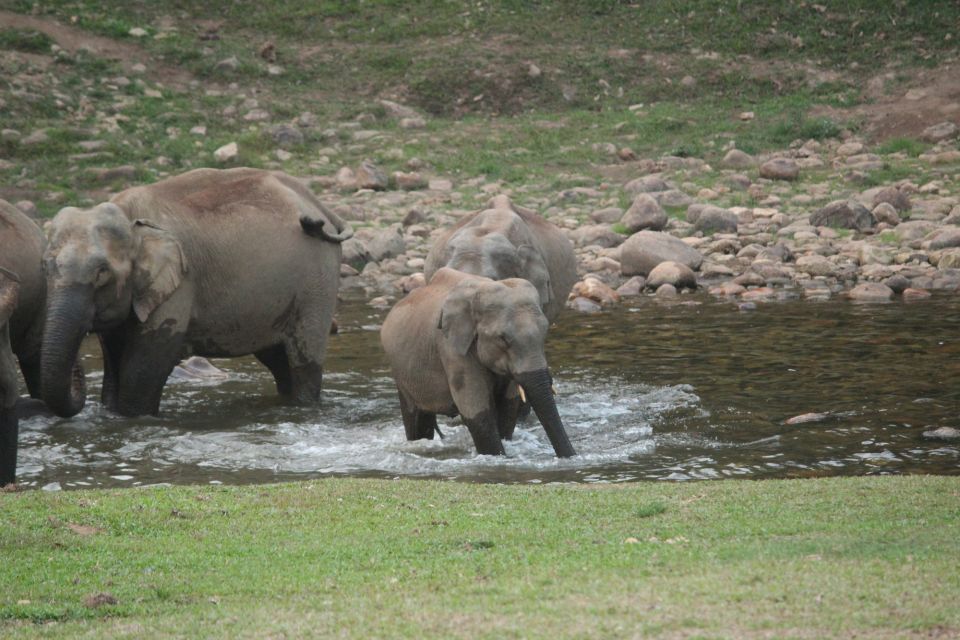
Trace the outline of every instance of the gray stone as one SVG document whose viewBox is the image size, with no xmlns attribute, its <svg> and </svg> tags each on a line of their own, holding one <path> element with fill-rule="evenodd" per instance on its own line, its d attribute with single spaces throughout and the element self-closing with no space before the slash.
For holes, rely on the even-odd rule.
<svg viewBox="0 0 960 640">
<path fill-rule="evenodd" d="M 683 264 L 694 270 L 698 268 L 703 261 L 703 255 L 677 238 L 665 233 L 650 231 L 640 231 L 627 239 L 621 248 L 621 268 L 623 275 L 629 276 L 636 275 L 646 275 L 661 262 L 672 261 Z"/>
<path fill-rule="evenodd" d="M 957 125 L 952 122 L 946 121 L 926 128 L 923 132 L 923 138 L 928 141 L 936 143 L 944 140 L 948 140 L 957 136 L 958 130 Z"/>
<path fill-rule="evenodd" d="M 923 432 L 923 437 L 927 439 L 938 440 L 946 440 L 951 441 L 956 440 L 960 440 L 960 429 L 947 426 L 942 426 L 935 429 Z"/>
<path fill-rule="evenodd" d="M 838 200 L 830 203 L 809 217 L 809 223 L 814 226 L 820 226 L 868 231 L 873 229 L 876 225 L 876 219 L 868 209 L 856 201 L 850 200 Z"/>
<path fill-rule="evenodd" d="M 900 294 L 910 287 L 911 283 L 910 279 L 901 274 L 895 274 L 881 281 L 892 290 L 896 294 Z"/>
<path fill-rule="evenodd" d="M 617 207 L 608 207 L 591 212 L 589 216 L 592 221 L 599 224 L 611 224 L 620 221 L 624 214 L 623 210 Z"/>
<path fill-rule="evenodd" d="M 391 174 L 391 180 L 400 190 L 409 191 L 424 189 L 428 188 L 428 180 L 422 174 L 415 172 L 404 172 L 396 171 Z"/>
<path fill-rule="evenodd" d="M 235 71 L 239 68 L 239 61 L 234 55 L 219 61 L 215 64 L 214 69 L 216 72 L 223 73 Z"/>
<path fill-rule="evenodd" d="M 570 309 L 582 313 L 596 313 L 601 311 L 602 309 L 601 305 L 594 301 L 584 297 L 574 297 L 567 305 Z"/>
<path fill-rule="evenodd" d="M 120 180 L 123 181 L 129 181 L 135 179 L 137 174 L 136 168 L 130 165 L 124 165 L 116 167 L 94 170 L 94 180 L 100 183 L 109 183 Z"/>
<path fill-rule="evenodd" d="M 836 265 L 825 257 L 817 254 L 811 254 L 797 258 L 796 265 L 797 270 L 812 276 L 835 276 L 837 272 Z"/>
<path fill-rule="evenodd" d="M 576 229 L 569 234 L 571 240 L 576 246 L 581 247 L 589 246 L 593 245 L 605 248 L 615 247 L 621 245 L 625 240 L 624 236 L 615 232 L 607 225 L 586 225 Z"/>
<path fill-rule="evenodd" d="M 672 189 L 662 192 L 657 192 L 653 194 L 656 199 L 661 206 L 678 207 L 686 207 L 693 203 L 694 199 L 682 191 Z"/>
<path fill-rule="evenodd" d="M 243 116 L 243 120 L 250 122 L 264 122 L 270 120 L 270 116 L 269 112 L 263 109 L 257 108 L 249 111 Z"/>
<path fill-rule="evenodd" d="M 895 226 L 901 223 L 901 220 L 895 207 L 888 202 L 880 202 L 871 210 L 878 222 Z"/>
<path fill-rule="evenodd" d="M 647 193 L 639 193 L 620 221 L 626 229 L 631 234 L 644 229 L 659 231 L 665 227 L 668 219 L 666 212 L 660 206 L 656 199 Z"/>
<path fill-rule="evenodd" d="M 650 193 L 667 191 L 671 188 L 664 180 L 660 174 L 650 174 L 630 181 L 624 186 L 624 190 L 631 195 L 642 193 Z"/>
<path fill-rule="evenodd" d="M 388 179 L 386 174 L 370 160 L 363 160 L 355 174 L 357 187 L 361 189 L 386 190 L 388 184 Z"/>
<path fill-rule="evenodd" d="M 705 234 L 722 233 L 736 233 L 738 228 L 739 217 L 732 212 L 722 208 L 713 206 L 707 206 L 701 211 L 694 224 L 695 229 Z"/>
<path fill-rule="evenodd" d="M 794 160 L 789 158 L 773 158 L 761 164 L 759 172 L 761 177 L 773 180 L 795 180 L 799 177 L 800 168 Z"/>
<path fill-rule="evenodd" d="M 754 157 L 741 150 L 735 148 L 729 150 L 725 155 L 721 162 L 722 166 L 729 168 L 744 169 L 752 167 L 757 163 Z"/>
<path fill-rule="evenodd" d="M 921 248 L 928 251 L 932 251 L 949 248 L 960 247 L 960 227 L 944 227 L 935 231 L 925 238 L 921 245 Z"/>
<path fill-rule="evenodd" d="M 305 139 L 304 135 L 298 127 L 285 124 L 281 124 L 273 128 L 271 135 L 274 142 L 283 148 L 288 148 L 304 144 Z"/>
<path fill-rule="evenodd" d="M 359 238 L 355 236 L 341 243 L 342 254 L 341 262 L 359 271 L 371 260 L 370 254 L 364 242 Z"/>
<path fill-rule="evenodd" d="M 676 287 L 668 283 L 665 283 L 658 287 L 655 294 L 659 298 L 667 298 L 665 299 L 675 298 L 678 294 Z"/>
<path fill-rule="evenodd" d="M 894 232 L 899 240 L 906 243 L 921 240 L 937 228 L 936 224 L 930 221 L 920 220 L 911 220 L 903 222 L 895 227 Z"/>
<path fill-rule="evenodd" d="M 215 150 L 213 154 L 215 159 L 219 162 L 224 163 L 234 160 L 238 154 L 238 146 L 236 142 L 232 142 Z"/>
<path fill-rule="evenodd" d="M 671 261 L 662 262 L 652 269 L 647 277 L 646 284 L 647 288 L 657 289 L 664 284 L 669 284 L 673 286 L 678 290 L 684 288 L 695 289 L 697 285 L 695 273 L 687 265 Z"/>
<path fill-rule="evenodd" d="M 380 99 L 379 103 L 384 109 L 387 115 L 390 117 L 399 119 L 404 118 L 414 118 L 419 117 L 419 113 L 414 109 L 396 102 L 384 99 Z"/>
<path fill-rule="evenodd" d="M 912 207 L 910 199 L 908 195 L 895 187 L 887 187 L 879 190 L 873 197 L 872 204 L 875 207 L 881 203 L 888 203 L 894 207 L 899 212 L 909 211 Z"/>
<path fill-rule="evenodd" d="M 46 143 L 49 139 L 48 134 L 43 130 L 36 130 L 27 136 L 21 139 L 20 143 L 25 146 L 37 145 Z"/>
<path fill-rule="evenodd" d="M 646 279 L 642 276 L 633 276 L 615 290 L 622 297 L 635 297 L 640 295 L 646 286 Z"/>
<path fill-rule="evenodd" d="M 406 251 L 406 247 L 402 231 L 401 225 L 396 224 L 384 229 L 374 229 L 369 232 L 369 238 L 366 238 L 366 246 L 372 260 L 379 262 L 389 258 L 393 258 L 400 255 Z"/>
<path fill-rule="evenodd" d="M 894 294 L 893 290 L 889 287 L 882 283 L 876 282 L 868 282 L 858 284 L 852 289 L 847 294 L 850 299 L 861 302 L 885 302 L 890 300 Z"/>
<path fill-rule="evenodd" d="M 355 172 L 350 167 L 341 167 L 335 175 L 335 180 L 338 187 L 344 191 L 352 191 L 357 189 L 357 180 Z"/>
</svg>

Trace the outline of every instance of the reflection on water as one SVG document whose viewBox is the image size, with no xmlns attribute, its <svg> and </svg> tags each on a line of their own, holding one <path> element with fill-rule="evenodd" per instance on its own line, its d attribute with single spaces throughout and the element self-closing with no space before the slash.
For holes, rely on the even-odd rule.
<svg viewBox="0 0 960 640">
<path fill-rule="evenodd" d="M 925 440 L 921 432 L 941 426 L 960 426 L 960 296 L 942 296 L 921 304 L 856 305 L 841 301 L 773 303 L 745 313 L 728 304 L 696 296 L 668 306 L 647 298 L 614 311 L 588 316 L 566 313 L 551 331 L 547 352 L 558 384 L 558 406 L 579 456 L 559 461 L 536 420 L 520 425 L 505 457 L 476 456 L 467 430 L 456 420 L 440 422 L 444 440 L 406 442 L 394 388 L 380 352 L 377 329 L 384 314 L 358 300 L 345 302 L 338 313 L 341 333 L 333 339 L 328 356 L 323 408 L 287 407 L 276 397 L 271 376 L 252 358 L 215 361 L 230 374 L 226 381 L 171 380 L 165 391 L 161 417 L 123 418 L 102 411 L 98 402 L 101 363 L 93 341 L 85 356 L 91 397 L 86 409 L 73 420 L 35 418 L 22 423 L 19 482 L 32 487 L 132 486 L 161 483 L 264 482 L 341 474 L 382 477 L 417 476 L 488 482 L 605 482 L 894 473 L 960 473 L 960 443 Z M 787 424 L 788 418 L 811 412 L 823 414 L 817 420 Z"/>
</svg>

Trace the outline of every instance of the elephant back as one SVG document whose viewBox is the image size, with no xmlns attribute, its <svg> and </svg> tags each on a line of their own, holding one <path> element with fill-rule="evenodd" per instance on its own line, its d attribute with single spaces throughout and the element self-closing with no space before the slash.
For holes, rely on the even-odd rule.
<svg viewBox="0 0 960 640">
<path fill-rule="evenodd" d="M 17 275 L 20 282 L 20 291 L 19 302 L 10 322 L 11 343 L 17 344 L 25 332 L 38 323 L 42 324 L 46 291 L 46 283 L 43 273 L 42 260 L 44 244 L 43 233 L 38 224 L 29 217 L 7 201 L 0 199 L 0 266 Z"/>
</svg>

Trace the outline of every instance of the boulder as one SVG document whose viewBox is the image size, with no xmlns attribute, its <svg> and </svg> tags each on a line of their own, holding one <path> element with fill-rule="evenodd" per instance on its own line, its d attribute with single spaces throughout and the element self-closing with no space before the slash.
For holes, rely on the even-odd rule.
<svg viewBox="0 0 960 640">
<path fill-rule="evenodd" d="M 668 219 L 667 215 L 655 198 L 647 193 L 639 193 L 630 207 L 624 214 L 620 221 L 627 231 L 631 234 L 644 229 L 659 231 L 665 227 Z"/>
<path fill-rule="evenodd" d="M 679 239 L 666 233 L 651 231 L 641 231 L 634 234 L 624 242 L 621 248 L 621 266 L 622 274 L 627 276 L 640 275 L 647 275 L 655 267 L 662 262 L 671 261 L 683 264 L 694 270 L 698 268 L 703 261 L 703 257 L 700 252 L 692 248 Z"/>
<path fill-rule="evenodd" d="M 696 277 L 692 269 L 686 265 L 677 262 L 669 261 L 665 261 L 660 263 L 650 271 L 646 281 L 646 287 L 656 289 L 665 284 L 669 284 L 679 290 L 684 288 L 695 289 L 697 285 Z"/>
<path fill-rule="evenodd" d="M 873 229 L 877 225 L 877 220 L 869 210 L 858 202 L 851 200 L 836 200 L 809 216 L 809 223 L 814 226 L 820 226 L 868 231 Z"/>
<path fill-rule="evenodd" d="M 361 189 L 384 190 L 387 188 L 389 182 L 386 174 L 370 160 L 364 160 L 355 173 L 357 188 Z"/>
<path fill-rule="evenodd" d="M 570 295 L 576 298 L 585 298 L 593 301 L 603 306 L 611 305 L 620 301 L 620 295 L 612 288 L 595 277 L 588 277 L 583 280 L 576 283 L 573 287 Z"/>
<path fill-rule="evenodd" d="M 583 247 L 592 245 L 607 248 L 615 247 L 621 245 L 625 240 L 624 236 L 615 232 L 607 225 L 586 225 L 573 230 L 569 235 L 571 240 L 578 247 Z"/>
<path fill-rule="evenodd" d="M 787 158 L 773 158 L 761 164 L 759 172 L 761 177 L 773 180 L 795 180 L 799 177 L 800 167 L 793 159 Z"/>
<path fill-rule="evenodd" d="M 650 174 L 630 181 L 624 186 L 624 190 L 631 195 L 635 195 L 641 193 L 650 193 L 668 191 L 670 187 L 659 174 Z"/>
<path fill-rule="evenodd" d="M 735 148 L 729 150 L 725 155 L 721 162 L 722 166 L 729 168 L 744 169 L 749 168 L 755 165 L 756 161 L 752 156 L 741 150 Z"/>
<path fill-rule="evenodd" d="M 715 233 L 737 233 L 739 220 L 739 216 L 728 210 L 713 206 L 707 206 L 700 211 L 694 223 L 694 228 L 698 231 L 700 231 L 707 235 Z"/>
<path fill-rule="evenodd" d="M 948 120 L 926 128 L 922 134 L 924 139 L 930 142 L 938 142 L 951 139 L 957 136 L 958 132 L 958 126 Z"/>
<path fill-rule="evenodd" d="M 909 196 L 905 193 L 895 187 L 885 187 L 874 194 L 872 201 L 874 207 L 882 203 L 888 203 L 894 207 L 900 213 L 911 210 L 912 205 Z"/>
<path fill-rule="evenodd" d="M 956 247 L 960 247 L 960 227 L 943 227 L 933 232 L 925 238 L 921 245 L 922 249 L 930 251 Z"/>
<path fill-rule="evenodd" d="M 890 300 L 894 294 L 893 290 L 889 287 L 882 283 L 876 282 L 868 282 L 858 284 L 852 289 L 847 294 L 850 299 L 861 302 L 885 302 Z"/>
</svg>

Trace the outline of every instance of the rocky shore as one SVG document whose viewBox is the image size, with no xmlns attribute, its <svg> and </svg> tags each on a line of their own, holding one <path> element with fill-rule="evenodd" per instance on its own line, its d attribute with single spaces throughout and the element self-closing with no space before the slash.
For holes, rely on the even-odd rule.
<svg viewBox="0 0 960 640">
<path fill-rule="evenodd" d="M 820 300 L 842 295 L 858 301 L 918 300 L 937 290 L 960 290 L 960 198 L 956 192 L 960 173 L 956 126 L 947 122 L 924 133 L 935 145 L 915 159 L 900 151 L 881 155 L 853 136 L 827 141 L 799 141 L 779 152 L 755 157 L 731 146 L 714 166 L 701 158 L 668 157 L 634 160 L 629 149 L 610 150 L 622 161 L 615 166 L 623 181 L 610 180 L 549 194 L 538 185 L 516 188 L 478 178 L 461 183 L 421 175 L 416 158 L 409 162 L 410 172 L 387 178 L 372 162 L 312 181 L 327 203 L 357 227 L 356 237 L 344 244 L 343 287 L 364 289 L 374 305 L 386 305 L 423 283 L 423 261 L 435 236 L 467 213 L 483 208 L 495 194 L 506 194 L 517 204 L 534 209 L 565 231 L 576 248 L 581 279 L 574 288 L 568 305 L 581 312 L 594 312 L 632 296 L 648 295 L 670 298 L 698 288 L 748 307 L 764 301 L 797 298 Z M 896 163 L 911 162 L 923 180 L 899 179 L 876 185 L 873 176 Z"/>
</svg>

